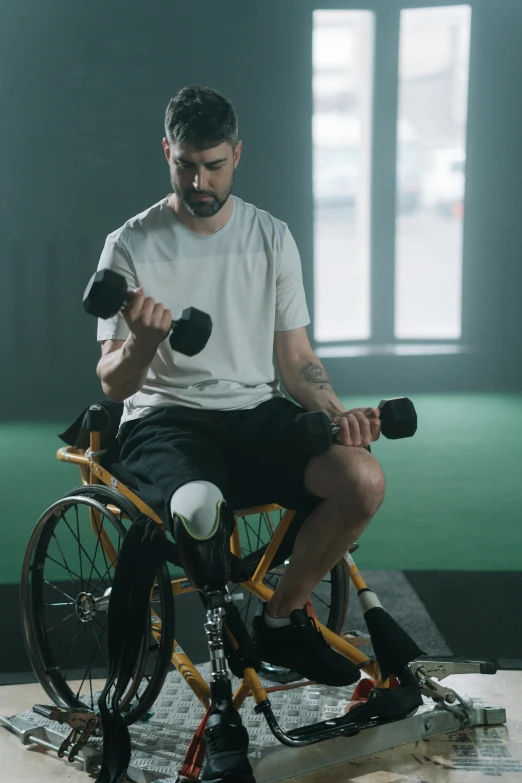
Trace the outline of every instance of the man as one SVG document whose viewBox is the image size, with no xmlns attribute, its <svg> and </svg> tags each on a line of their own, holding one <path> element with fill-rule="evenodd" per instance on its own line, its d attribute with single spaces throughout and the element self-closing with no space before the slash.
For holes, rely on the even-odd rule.
<svg viewBox="0 0 522 783">
<path fill-rule="evenodd" d="M 299 253 L 287 224 L 231 194 L 242 149 L 235 110 L 228 99 L 213 89 L 190 86 L 181 90 L 166 107 L 164 148 L 173 192 L 108 235 L 98 268 L 110 268 L 124 275 L 133 294 L 129 308 L 114 318 L 99 322 L 98 336 L 103 352 L 97 370 L 104 392 L 114 401 L 125 401 L 120 433 L 121 463 L 136 479 L 139 495 L 169 523 L 176 514 L 201 541 L 216 527 L 224 501 L 232 509 L 269 501 L 294 509 L 316 504 L 298 534 L 290 563 L 271 599 L 254 621 L 252 634 L 263 660 L 287 667 L 311 679 L 328 684 L 348 684 L 360 678 L 357 667 L 329 647 L 304 610 L 306 598 L 355 541 L 380 506 L 384 493 L 384 476 L 376 459 L 364 448 L 380 437 L 379 409 L 363 408 L 346 411 L 334 392 L 325 369 L 310 347 L 305 327 L 310 322 L 303 286 Z M 336 442 L 324 453 L 309 458 L 288 447 L 278 450 L 298 412 L 323 411 L 341 426 Z M 174 318 L 189 305 L 211 314 L 213 334 L 202 352 L 190 358 L 172 351 L 166 338 Z M 275 351 L 280 379 L 297 405 L 281 393 L 273 358 Z"/>
</svg>

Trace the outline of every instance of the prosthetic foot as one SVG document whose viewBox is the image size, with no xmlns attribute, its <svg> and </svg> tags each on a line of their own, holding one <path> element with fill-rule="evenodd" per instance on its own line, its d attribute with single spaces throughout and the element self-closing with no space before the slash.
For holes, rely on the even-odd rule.
<svg viewBox="0 0 522 783">
<path fill-rule="evenodd" d="M 247 730 L 242 724 L 241 717 L 232 705 L 232 698 L 230 682 L 227 677 L 225 698 L 213 700 L 218 690 L 223 690 L 224 681 L 212 683 L 211 688 L 213 709 L 208 720 L 204 735 L 205 749 L 205 763 L 200 780 L 204 783 L 256 783 L 248 757 L 248 746 L 249 742 Z"/>
</svg>

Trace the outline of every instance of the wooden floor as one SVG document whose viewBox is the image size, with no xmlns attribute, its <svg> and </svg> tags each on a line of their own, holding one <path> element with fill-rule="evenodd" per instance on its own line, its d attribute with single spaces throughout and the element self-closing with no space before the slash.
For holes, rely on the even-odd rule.
<svg viewBox="0 0 522 783">
<path fill-rule="evenodd" d="M 474 729 L 405 746 L 322 769 L 323 770 L 290 779 L 300 783 L 485 783 L 493 777 L 503 783 L 522 783 L 522 672 L 502 671 L 493 676 L 468 675 L 448 678 L 444 682 L 458 691 L 483 701 L 487 706 L 501 706 L 507 710 L 507 726 Z M 95 779 L 80 770 L 78 766 L 59 759 L 53 751 L 48 751 L 36 745 L 22 746 L 19 738 L 0 726 L 0 783 L 55 783 L 59 781 L 87 781 Z M 31 708 L 34 703 L 48 703 L 48 698 L 39 685 L 0 686 L 0 715 L 11 716 Z M 358 741 L 356 737 L 346 740 L 350 742 Z"/>
</svg>

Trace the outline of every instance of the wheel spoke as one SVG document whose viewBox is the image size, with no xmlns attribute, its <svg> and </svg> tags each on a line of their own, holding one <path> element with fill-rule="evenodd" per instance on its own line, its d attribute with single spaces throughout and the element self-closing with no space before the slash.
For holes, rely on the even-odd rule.
<svg viewBox="0 0 522 783">
<path fill-rule="evenodd" d="M 247 519 L 243 517 L 244 525 L 245 532 L 247 536 L 249 548 L 249 551 L 251 552 L 253 551 L 250 539 L 249 528 L 249 526 L 246 520 Z"/>
<path fill-rule="evenodd" d="M 330 605 L 319 595 L 318 594 L 313 592 L 312 595 L 313 596 L 323 603 L 328 609 L 330 609 Z"/>
<path fill-rule="evenodd" d="M 271 538 L 274 535 L 275 531 L 275 527 L 273 526 L 270 513 L 265 513 L 267 514 L 264 514 L 265 523 L 268 529 Z"/>
<path fill-rule="evenodd" d="M 77 540 L 79 545 L 84 553 L 88 561 L 92 563 L 92 561 L 84 547 L 76 536 L 74 532 L 71 528 L 68 522 L 63 515 L 62 511 L 60 516 L 71 533 L 73 537 Z M 97 572 L 98 577 L 101 577 L 98 570 L 95 565 L 94 568 Z"/>
<path fill-rule="evenodd" d="M 86 667 L 84 675 L 76 694 L 76 699 L 78 699 L 79 695 L 84 683 L 91 666 L 94 655 L 97 648 L 94 648 L 89 661 Z M 87 629 L 85 628 L 85 624 L 83 624 L 86 646 L 87 648 Z"/>
<path fill-rule="evenodd" d="M 63 565 L 46 553 L 46 557 L 52 560 L 58 565 L 59 565 L 67 570 L 74 588 L 76 589 L 70 568 L 68 566 L 64 555 L 60 545 L 56 537 L 55 529 L 52 534 L 52 537 L 55 541 L 62 556 L 63 560 Z M 73 574 L 77 579 L 79 578 L 77 574 Z"/>
<path fill-rule="evenodd" d="M 103 576 L 97 583 L 91 592 L 95 593 L 104 577 L 108 574 L 114 563 L 117 560 L 118 556 L 118 554 L 112 561 L 109 565 L 106 571 Z M 102 550 L 103 552 L 103 547 Z"/>
<path fill-rule="evenodd" d="M 89 585 L 91 582 L 94 568 L 94 564 L 100 543 L 103 530 L 103 521 L 101 521 L 101 525 L 99 530 L 97 532 L 97 536 L 96 545 L 93 557 L 91 564 L 91 570 L 89 576 Z M 100 576 L 99 573 L 98 571 L 98 576 Z M 102 549 L 103 551 L 103 546 Z"/>
<path fill-rule="evenodd" d="M 246 612 L 246 618 L 248 618 L 251 604 L 254 597 L 253 593 L 250 593 L 249 591 L 249 595 L 247 603 Z"/>
<path fill-rule="evenodd" d="M 109 664 L 108 660 L 106 656 L 106 653 L 101 646 L 100 641 L 97 636 L 93 626 L 90 622 L 89 624 L 90 630 L 91 630 L 94 636 L 99 649 L 105 662 L 107 666 L 107 668 L 109 668 Z"/>
<path fill-rule="evenodd" d="M 94 699 L 92 685 L 92 680 L 90 672 L 90 666 L 89 669 L 89 684 L 91 699 L 90 706 L 91 710 L 94 710 Z"/>
<path fill-rule="evenodd" d="M 69 567 L 61 563 L 46 552 L 45 559 L 47 559 L 54 563 L 68 572 L 69 575 L 77 578 L 77 580 L 80 580 L 80 576 L 73 571 L 71 571 Z M 73 585 L 75 592 L 77 589 L 77 584 L 71 579 L 71 584 Z"/>
<path fill-rule="evenodd" d="M 106 632 L 107 630 L 107 624 L 104 626 L 102 626 L 98 619 L 95 617 L 93 617 L 93 621 L 98 625 L 102 632 L 100 637 L 101 639 Z"/>
<path fill-rule="evenodd" d="M 76 643 L 76 640 L 81 630 L 82 623 L 78 620 L 78 625 L 74 635 L 67 643 L 68 645 L 72 638 L 73 642 L 69 657 L 70 661 L 74 652 L 74 648 Z M 69 669 L 68 665 L 65 674 L 64 679 L 67 680 L 67 676 Z M 63 647 L 59 650 L 63 649 Z"/>
<path fill-rule="evenodd" d="M 110 568 L 115 561 L 116 558 L 113 560 L 110 566 L 109 565 L 107 561 L 107 556 L 104 548 L 102 545 L 102 551 L 105 562 L 106 567 L 106 571 L 104 575 L 107 574 Z"/>
<path fill-rule="evenodd" d="M 52 631 L 59 625 L 60 625 L 71 617 L 76 616 L 76 612 L 72 612 L 53 626 L 51 628 L 47 628 L 45 629 L 46 633 L 50 633 Z"/>
<path fill-rule="evenodd" d="M 245 528 L 251 530 L 253 536 L 257 536 L 257 542 L 259 545 L 260 539 L 259 533 L 256 533 L 251 524 L 245 519 Z M 251 547 L 250 537 L 248 537 L 249 543 L 250 548 L 252 552 L 257 550 L 259 547 L 258 545 L 255 550 Z"/>
<path fill-rule="evenodd" d="M 81 550 L 79 546 L 78 547 L 79 558 L 80 566 L 81 588 L 82 593 L 84 590 L 83 571 L 83 567 L 81 555 Z M 75 503 L 76 519 L 76 525 L 78 537 L 78 545 L 79 543 L 79 538 L 80 534 L 79 529 L 79 524 L 78 507 Z"/>
<path fill-rule="evenodd" d="M 259 548 L 261 544 L 261 531 L 262 523 L 264 520 L 264 514 L 263 512 L 260 516 L 259 520 L 257 537 L 257 541 L 256 552 Z"/>
<path fill-rule="evenodd" d="M 66 593 L 61 589 L 57 587 L 57 586 L 45 579 L 44 578 L 43 582 L 64 595 L 65 597 L 69 598 L 72 603 L 75 604 L 76 602 L 74 598 Z"/>
</svg>

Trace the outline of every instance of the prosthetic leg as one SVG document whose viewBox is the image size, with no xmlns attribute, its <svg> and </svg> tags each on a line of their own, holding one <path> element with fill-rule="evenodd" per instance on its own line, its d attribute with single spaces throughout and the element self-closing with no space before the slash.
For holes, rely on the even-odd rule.
<svg viewBox="0 0 522 783">
<path fill-rule="evenodd" d="M 215 521 L 208 535 L 203 538 L 195 536 L 189 521 L 179 514 L 173 513 L 173 533 L 187 577 L 195 588 L 201 593 L 206 610 L 205 628 L 209 650 L 211 670 L 210 682 L 211 692 L 211 709 L 205 731 L 205 762 L 200 780 L 205 783 L 256 783 L 248 757 L 248 734 L 232 702 L 232 689 L 225 656 L 223 633 L 223 620 L 226 605 L 231 599 L 226 588 L 230 577 L 231 555 L 229 542 L 234 522 L 224 499 L 218 502 Z"/>
</svg>

